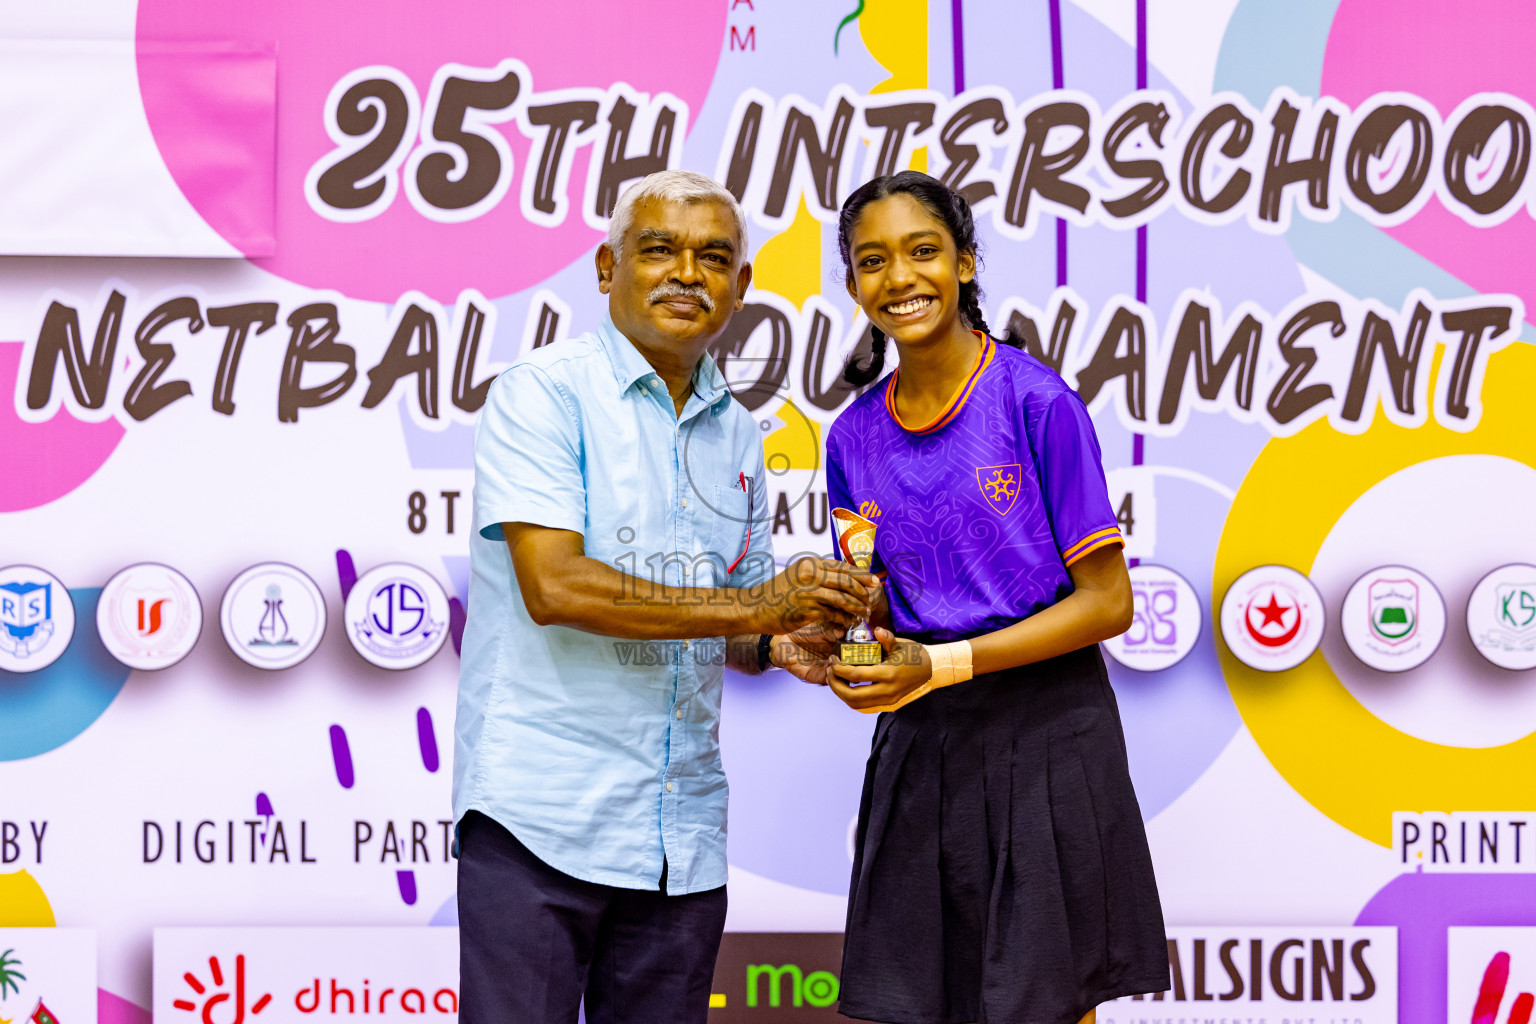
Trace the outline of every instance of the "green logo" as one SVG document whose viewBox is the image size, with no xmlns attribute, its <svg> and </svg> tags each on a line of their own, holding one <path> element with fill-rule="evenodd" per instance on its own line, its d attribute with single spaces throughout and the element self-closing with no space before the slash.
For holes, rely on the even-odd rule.
<svg viewBox="0 0 1536 1024">
<path fill-rule="evenodd" d="M 7 997 L 7 988 L 14 992 L 20 991 L 15 979 L 26 980 L 26 976 L 15 969 L 22 962 L 11 957 L 15 949 L 7 949 L 4 953 L 0 953 L 0 1001 Z"/>
<path fill-rule="evenodd" d="M 778 966 L 760 964 L 747 966 L 747 1007 L 757 1007 L 759 1003 L 759 979 L 764 975 L 768 976 L 768 1006 L 774 1009 L 782 1005 L 784 979 L 788 978 L 792 1005 L 799 1008 L 807 1004 L 818 1008 L 830 1006 L 838 999 L 839 982 L 836 976 L 826 971 L 815 971 L 805 975 L 798 965 L 791 964 Z"/>
</svg>

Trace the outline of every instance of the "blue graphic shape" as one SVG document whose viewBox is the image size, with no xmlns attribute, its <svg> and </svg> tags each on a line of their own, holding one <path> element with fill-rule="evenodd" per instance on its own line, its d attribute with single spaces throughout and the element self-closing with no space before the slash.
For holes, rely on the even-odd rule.
<svg viewBox="0 0 1536 1024">
<path fill-rule="evenodd" d="M 455 894 L 448 897 L 438 908 L 428 922 L 429 926 L 438 926 L 457 927 L 459 923 L 457 896 Z"/>
<path fill-rule="evenodd" d="M 106 652 L 94 627 L 100 588 L 70 589 L 76 611 L 76 631 L 67 649 L 52 665 L 32 673 L 13 673 L 0 670 L 0 761 L 21 760 L 54 750 L 81 734 L 100 717 L 121 691 L 131 671 Z"/>
</svg>

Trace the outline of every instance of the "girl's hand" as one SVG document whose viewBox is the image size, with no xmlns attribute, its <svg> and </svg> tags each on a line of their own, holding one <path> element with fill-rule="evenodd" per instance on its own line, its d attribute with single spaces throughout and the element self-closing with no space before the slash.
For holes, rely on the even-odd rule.
<svg viewBox="0 0 1536 1024">
<path fill-rule="evenodd" d="M 875 633 L 886 655 L 881 664 L 872 666 L 855 666 L 844 664 L 835 654 L 827 660 L 831 674 L 829 684 L 834 693 L 850 707 L 861 711 L 891 706 L 928 682 L 932 675 L 933 666 L 923 645 L 897 637 L 884 628 L 876 627 Z"/>
</svg>

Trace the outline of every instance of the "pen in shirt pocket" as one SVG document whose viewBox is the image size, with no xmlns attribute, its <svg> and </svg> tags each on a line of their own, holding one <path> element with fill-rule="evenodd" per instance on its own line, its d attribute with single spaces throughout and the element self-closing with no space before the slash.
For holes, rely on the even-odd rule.
<svg viewBox="0 0 1536 1024">
<path fill-rule="evenodd" d="M 727 574 L 733 573 L 741 562 L 750 548 L 752 532 L 752 524 L 749 513 L 746 523 L 746 536 L 742 551 L 730 564 L 727 568 Z M 738 484 L 743 492 L 750 496 L 752 479 L 742 471 L 738 475 Z"/>
</svg>

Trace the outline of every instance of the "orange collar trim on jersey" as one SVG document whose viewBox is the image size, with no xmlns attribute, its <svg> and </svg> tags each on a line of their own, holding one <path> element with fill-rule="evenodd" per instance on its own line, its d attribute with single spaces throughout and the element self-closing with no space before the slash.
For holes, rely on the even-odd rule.
<svg viewBox="0 0 1536 1024">
<path fill-rule="evenodd" d="M 997 345 L 994 340 L 978 331 L 972 331 L 984 342 L 978 354 L 976 364 L 967 378 L 957 390 L 944 409 L 927 424 L 917 427 L 908 426 L 897 412 L 895 401 L 895 390 L 900 367 L 892 373 L 885 392 L 885 405 L 891 417 L 902 429 L 915 434 L 925 434 L 937 431 L 952 421 L 959 415 L 980 377 L 992 360 Z"/>
</svg>

